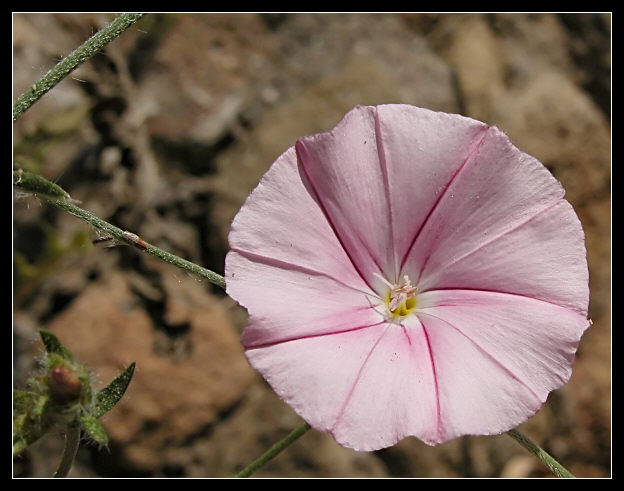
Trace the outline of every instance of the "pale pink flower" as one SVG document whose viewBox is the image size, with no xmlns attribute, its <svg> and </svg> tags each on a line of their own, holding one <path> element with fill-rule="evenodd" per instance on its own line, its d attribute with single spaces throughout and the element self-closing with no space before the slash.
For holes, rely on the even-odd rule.
<svg viewBox="0 0 624 491">
<path fill-rule="evenodd" d="M 276 160 L 233 221 L 226 264 L 227 292 L 249 311 L 249 322 L 241 338 L 250 364 L 261 373 L 278 395 L 315 429 L 331 433 L 340 444 L 360 451 L 384 448 L 411 434 L 432 446 L 466 434 L 481 435 L 498 434 L 519 425 L 538 411 L 550 392 L 568 382 L 580 337 L 587 327 L 588 277 L 583 229 L 570 204 L 564 200 L 564 190 L 540 162 L 515 148 L 501 130 L 468 118 L 402 105 L 385 105 L 374 107 L 357 106 L 330 132 L 302 138 Z"/>
</svg>

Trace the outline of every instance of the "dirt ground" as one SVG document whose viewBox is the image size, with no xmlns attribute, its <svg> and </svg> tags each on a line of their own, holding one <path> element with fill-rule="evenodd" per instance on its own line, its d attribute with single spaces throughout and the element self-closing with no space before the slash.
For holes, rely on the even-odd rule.
<svg viewBox="0 0 624 491">
<path fill-rule="evenodd" d="M 585 228 L 590 274 L 590 317 L 594 322 L 582 339 L 570 383 L 552 394 L 540 412 L 520 428 L 579 477 L 610 477 L 611 469 L 611 17 L 604 14 L 149 14 L 46 95 L 13 126 L 14 166 L 40 173 L 65 188 L 84 208 L 166 250 L 222 273 L 230 221 L 270 164 L 302 135 L 330 130 L 353 105 L 399 102 L 466 115 L 501 127 L 518 147 L 540 159 L 562 183 Z M 113 441 L 108 449 L 82 445 L 71 477 L 231 477 L 301 422 L 246 363 L 239 340 L 247 314 L 219 289 L 129 247 L 93 247 L 94 231 L 81 221 L 34 199 L 16 194 L 13 204 L 13 317 L 14 383 L 19 387 L 32 370 L 40 348 L 37 329 L 51 329 L 105 384 L 133 360 L 138 369 L 125 399 L 102 420 Z M 411 437 L 393 447 L 369 454 L 342 448 L 326 435 L 310 431 L 255 475 L 267 477 L 548 477 L 550 472 L 508 436 L 466 437 L 432 448 Z M 14 99 L 58 61 L 113 18 L 104 14 L 14 14 L 13 19 L 13 73 Z M 29 448 L 12 463 L 15 477 L 46 477 L 53 473 L 63 441 L 52 434 Z"/>
</svg>

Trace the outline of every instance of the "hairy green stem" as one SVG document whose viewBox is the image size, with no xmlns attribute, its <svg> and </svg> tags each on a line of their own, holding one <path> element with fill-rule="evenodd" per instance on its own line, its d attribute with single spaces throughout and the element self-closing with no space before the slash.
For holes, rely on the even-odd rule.
<svg viewBox="0 0 624 491">
<path fill-rule="evenodd" d="M 571 473 L 550 455 L 527 437 L 522 434 L 516 429 L 512 429 L 506 433 L 513 438 L 524 447 L 553 472 L 557 477 L 564 478 L 574 478 L 575 476 Z"/>
<path fill-rule="evenodd" d="M 82 63 L 105 47 L 109 43 L 116 38 L 146 14 L 143 13 L 124 13 L 116 18 L 107 26 L 89 39 L 52 68 L 29 89 L 19 96 L 13 105 L 13 118 L 14 122 L 40 98 Z"/>
<path fill-rule="evenodd" d="M 74 204 L 67 193 L 57 185 L 46 180 L 38 175 L 19 170 L 13 172 L 13 182 L 15 186 L 22 190 L 32 193 L 51 204 L 83 220 L 112 238 L 120 242 L 129 244 L 164 261 L 190 272 L 195 275 L 205 279 L 211 283 L 225 289 L 225 281 L 224 277 L 216 273 L 161 249 L 146 242 L 134 234 L 123 230 L 107 222 Z"/>
<path fill-rule="evenodd" d="M 63 478 L 67 476 L 75 459 L 79 445 L 81 432 L 80 424 L 77 422 L 70 422 L 67 426 L 65 445 L 62 458 L 57 470 L 54 474 L 54 478 Z"/>
<path fill-rule="evenodd" d="M 273 446 L 257 459 L 240 472 L 235 477 L 245 478 L 248 477 L 270 460 L 276 456 L 310 429 L 309 423 L 305 423 L 296 428 L 283 439 Z"/>
</svg>

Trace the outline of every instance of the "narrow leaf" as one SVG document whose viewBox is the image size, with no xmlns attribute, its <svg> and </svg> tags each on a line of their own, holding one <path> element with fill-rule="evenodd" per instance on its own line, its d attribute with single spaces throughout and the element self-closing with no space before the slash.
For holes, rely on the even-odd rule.
<svg viewBox="0 0 624 491">
<path fill-rule="evenodd" d="M 95 416 L 85 411 L 80 418 L 80 423 L 82 428 L 85 432 L 90 437 L 99 444 L 106 446 L 109 441 L 108 436 L 105 430 Z"/>
<path fill-rule="evenodd" d="M 40 330 L 40 335 L 48 353 L 55 353 L 67 360 L 72 361 L 74 360 L 72 353 L 62 345 L 58 338 L 52 333 L 46 330 Z"/>
<path fill-rule="evenodd" d="M 49 181 L 39 175 L 21 170 L 13 171 L 13 184 L 22 189 L 37 194 L 44 194 L 49 196 L 58 198 L 69 199 L 70 195 L 58 185 Z"/>
<path fill-rule="evenodd" d="M 98 418 L 113 408 L 118 402 L 124 394 L 132 378 L 134 371 L 135 363 L 131 363 L 125 371 L 116 378 L 106 387 L 101 391 L 96 394 L 95 406 L 92 412 L 93 416 Z"/>
</svg>

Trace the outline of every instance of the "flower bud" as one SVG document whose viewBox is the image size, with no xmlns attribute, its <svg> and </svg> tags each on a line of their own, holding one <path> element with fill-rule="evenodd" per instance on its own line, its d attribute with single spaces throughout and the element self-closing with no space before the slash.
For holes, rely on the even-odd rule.
<svg viewBox="0 0 624 491">
<path fill-rule="evenodd" d="M 50 370 L 50 375 L 48 379 L 48 384 L 52 397 L 58 401 L 63 402 L 69 402 L 75 399 L 80 395 L 82 388 L 82 383 L 77 373 L 69 367 L 62 365 L 57 365 Z"/>
</svg>

